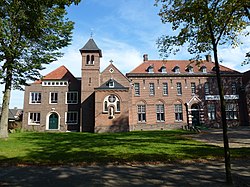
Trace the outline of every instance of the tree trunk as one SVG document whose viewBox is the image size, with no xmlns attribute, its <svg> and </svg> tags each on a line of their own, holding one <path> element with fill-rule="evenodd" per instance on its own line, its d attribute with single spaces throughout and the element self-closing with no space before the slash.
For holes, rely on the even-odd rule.
<svg viewBox="0 0 250 187">
<path fill-rule="evenodd" d="M 233 183 L 231 172 L 231 167 L 230 154 L 228 138 L 227 129 L 226 113 L 225 108 L 225 103 L 223 89 L 220 73 L 219 65 L 218 60 L 217 48 L 215 46 L 214 48 L 214 55 L 215 63 L 216 75 L 218 87 L 220 99 L 221 114 L 221 118 L 223 130 L 224 151 L 225 165 L 226 174 L 226 178 L 227 184 L 232 185 Z"/>
<path fill-rule="evenodd" d="M 8 139 L 8 124 L 9 106 L 10 96 L 11 90 L 11 86 L 12 74 L 10 70 L 7 70 L 7 75 L 5 85 L 4 95 L 2 105 L 2 113 L 0 121 L 0 138 L 6 139 L 7 137 Z"/>
</svg>

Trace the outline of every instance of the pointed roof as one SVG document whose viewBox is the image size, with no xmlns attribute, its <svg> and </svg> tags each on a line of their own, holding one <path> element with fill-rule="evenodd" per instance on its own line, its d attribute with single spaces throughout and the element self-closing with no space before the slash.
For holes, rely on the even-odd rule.
<svg viewBox="0 0 250 187">
<path fill-rule="evenodd" d="M 69 79 L 73 77 L 74 77 L 70 71 L 63 65 L 59 67 L 53 71 L 46 75 L 41 79 L 45 80 L 62 80 Z"/>
<path fill-rule="evenodd" d="M 125 87 L 119 83 L 115 80 L 111 78 L 112 79 L 110 79 L 100 86 L 100 87 L 94 89 L 97 90 L 118 90 L 116 89 L 121 90 L 128 90 L 128 87 Z M 109 85 L 110 82 L 113 82 L 113 86 L 111 88 Z"/>
<path fill-rule="evenodd" d="M 68 80 L 74 78 L 75 80 L 75 78 L 69 70 L 63 65 L 59 67 L 58 68 L 51 72 L 46 75 L 40 80 L 35 81 L 35 83 L 41 83 L 42 80 Z"/>
<path fill-rule="evenodd" d="M 91 37 L 86 44 L 79 50 L 81 53 L 83 52 L 87 53 L 85 52 L 98 52 L 100 56 L 101 57 L 102 57 L 102 53 L 100 49 L 98 47 L 95 42 Z"/>
</svg>

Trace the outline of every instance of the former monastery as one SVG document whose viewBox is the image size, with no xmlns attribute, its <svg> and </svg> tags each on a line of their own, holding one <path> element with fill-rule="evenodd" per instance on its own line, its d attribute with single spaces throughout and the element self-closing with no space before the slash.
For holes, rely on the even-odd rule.
<svg viewBox="0 0 250 187">
<path fill-rule="evenodd" d="M 143 55 L 143 62 L 133 70 L 124 76 L 112 63 L 100 73 L 100 60 L 102 52 L 91 37 L 80 51 L 82 61 L 81 78 L 75 78 L 65 66 L 60 67 L 45 76 L 40 80 L 36 81 L 29 86 L 25 86 L 23 125 L 24 129 L 30 129 L 40 131 L 77 131 L 100 132 L 115 132 L 137 130 L 162 130 L 172 128 L 178 128 L 185 125 L 201 125 L 218 126 L 220 123 L 219 98 L 214 68 L 214 64 L 208 54 L 198 67 L 187 60 L 149 60 L 147 55 Z M 242 89 L 243 74 L 223 66 L 220 66 L 221 74 L 223 82 L 226 102 L 226 117 L 230 126 L 237 125 L 248 125 L 248 116 L 246 100 L 244 89 Z"/>
</svg>

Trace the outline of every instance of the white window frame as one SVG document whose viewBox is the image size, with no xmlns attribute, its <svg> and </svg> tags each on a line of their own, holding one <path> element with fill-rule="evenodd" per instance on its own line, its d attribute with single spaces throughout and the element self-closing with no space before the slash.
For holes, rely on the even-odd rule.
<svg viewBox="0 0 250 187">
<path fill-rule="evenodd" d="M 30 92 L 30 95 L 29 104 L 41 104 L 42 93 L 40 92 Z M 34 94 L 37 96 L 33 96 L 32 95 Z M 34 97 L 34 101 L 33 98 L 33 97 Z"/>
<path fill-rule="evenodd" d="M 163 84 L 163 94 L 164 96 L 168 95 L 168 83 L 166 82 L 164 83 Z"/>
<path fill-rule="evenodd" d="M 50 96 L 49 101 L 50 104 L 58 104 L 58 98 L 58 92 L 50 92 Z M 56 98 L 57 98 L 56 100 L 53 100 L 53 101 L 57 101 L 56 102 L 52 102 L 52 100 L 53 99 L 55 98 L 52 98 L 52 96 L 53 94 L 57 94 Z M 55 97 L 54 95 L 53 97 Z"/>
<path fill-rule="evenodd" d="M 177 95 L 182 95 L 182 86 L 181 82 L 178 82 L 176 83 Z"/>
<path fill-rule="evenodd" d="M 134 86 L 135 96 L 140 96 L 140 83 L 134 83 Z"/>
<path fill-rule="evenodd" d="M 210 93 L 210 87 L 209 82 L 205 82 L 204 85 L 204 91 L 205 95 L 209 95 Z"/>
<path fill-rule="evenodd" d="M 28 125 L 40 125 L 41 119 L 41 113 L 39 112 L 29 112 L 28 115 Z M 32 116 L 33 119 L 31 119 Z"/>
<path fill-rule="evenodd" d="M 207 107 L 207 111 L 208 119 L 211 120 L 216 120 L 216 108 L 215 104 L 208 104 Z"/>
<path fill-rule="evenodd" d="M 180 73 L 180 67 L 176 66 L 174 70 L 175 73 Z"/>
<path fill-rule="evenodd" d="M 65 103 L 68 104 L 78 104 L 78 92 L 76 91 L 69 91 L 71 92 L 66 92 L 66 99 Z M 68 94 L 76 94 L 76 102 L 69 102 L 68 99 Z M 71 100 L 69 101 L 73 101 L 75 100 Z"/>
<path fill-rule="evenodd" d="M 175 120 L 176 121 L 180 122 L 183 121 L 183 109 L 182 104 L 175 104 L 174 106 Z"/>
<path fill-rule="evenodd" d="M 196 86 L 195 82 L 191 82 L 191 94 L 194 95 L 196 94 Z"/>
<path fill-rule="evenodd" d="M 235 103 L 226 103 L 225 112 L 226 110 L 226 119 L 231 120 L 236 120 L 238 119 L 238 115 L 237 104 Z"/>
<path fill-rule="evenodd" d="M 139 123 L 143 123 L 146 122 L 146 105 L 144 104 L 139 104 L 141 105 L 137 105 L 137 115 L 138 119 L 137 119 Z"/>
<path fill-rule="evenodd" d="M 71 125 L 75 125 L 78 124 L 78 112 L 76 111 L 67 111 L 69 112 L 65 112 L 65 124 Z M 68 117 L 70 116 L 67 116 L 71 114 L 76 114 L 75 117 L 77 119 L 70 121 L 68 121 Z"/>
<path fill-rule="evenodd" d="M 121 104 L 120 100 L 116 95 L 112 94 L 111 94 L 107 96 L 106 96 L 103 101 L 103 113 L 108 113 L 109 108 L 111 105 L 114 109 L 115 114 L 116 113 L 120 113 L 121 109 Z"/>
<path fill-rule="evenodd" d="M 207 73 L 207 69 L 204 65 L 201 69 L 202 73 Z"/>
<path fill-rule="evenodd" d="M 156 104 L 156 116 L 157 122 L 165 122 L 165 115 L 164 104 Z"/>
<path fill-rule="evenodd" d="M 154 83 L 149 83 L 149 95 L 151 96 L 155 95 L 155 87 Z"/>
<path fill-rule="evenodd" d="M 192 66 L 188 66 L 190 67 L 188 69 L 189 73 L 194 73 L 194 70 Z"/>
</svg>

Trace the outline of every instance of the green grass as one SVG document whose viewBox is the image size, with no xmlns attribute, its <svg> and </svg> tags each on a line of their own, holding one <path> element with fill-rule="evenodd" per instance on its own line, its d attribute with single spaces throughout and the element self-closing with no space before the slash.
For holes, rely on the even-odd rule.
<svg viewBox="0 0 250 187">
<path fill-rule="evenodd" d="M 193 159 L 212 159 L 223 158 L 223 148 L 209 145 L 185 138 L 183 135 L 187 134 L 187 131 L 144 131 L 140 132 L 116 133 L 95 134 L 87 133 L 48 133 L 26 132 L 10 134 L 9 140 L 0 140 L 0 164 L 67 164 L 71 163 L 75 164 L 88 163 L 95 163 L 104 164 L 112 162 L 116 163 L 137 162 L 163 162 L 184 160 Z M 250 149 L 246 148 L 231 150 L 233 157 L 244 157 L 244 155 L 250 155 Z"/>
</svg>

